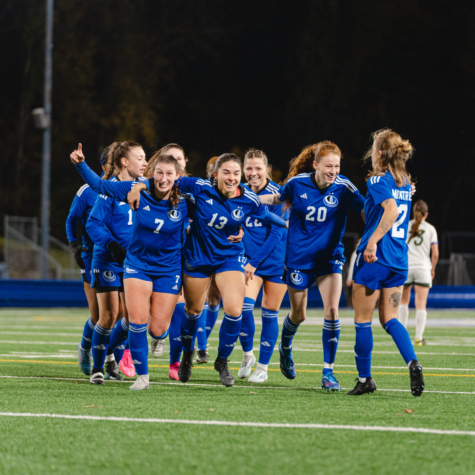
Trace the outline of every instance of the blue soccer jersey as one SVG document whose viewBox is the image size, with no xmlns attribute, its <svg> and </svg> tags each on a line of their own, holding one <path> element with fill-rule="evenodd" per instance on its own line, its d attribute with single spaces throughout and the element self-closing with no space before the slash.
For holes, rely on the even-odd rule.
<svg viewBox="0 0 475 475">
<path fill-rule="evenodd" d="M 92 254 L 93 243 L 86 230 L 86 224 L 98 196 L 86 183 L 79 189 L 71 205 L 69 213 L 66 222 L 66 229 L 67 237 L 69 242 L 77 241 L 77 224 L 80 220 L 81 222 L 82 246 Z"/>
<path fill-rule="evenodd" d="M 348 212 L 350 208 L 360 213 L 364 205 L 364 199 L 354 185 L 346 177 L 338 175 L 333 184 L 321 190 L 317 185 L 315 179 L 315 173 L 307 173 L 298 175 L 290 179 L 282 188 L 280 200 L 291 203 L 289 231 L 287 241 L 285 263 L 287 267 L 299 269 L 311 269 L 316 268 L 329 261 L 337 259 L 344 261 L 344 247 L 341 240 L 344 235 Z"/>
<path fill-rule="evenodd" d="M 272 214 L 261 203 L 256 194 L 241 185 L 241 195 L 227 200 L 219 191 L 216 182 L 192 177 L 184 177 L 179 180 L 178 184 L 180 191 L 191 194 L 195 197 L 196 205 L 190 232 L 186 240 L 184 251 L 185 263 L 189 268 L 197 268 L 201 266 L 216 266 L 231 258 L 243 254 L 244 248 L 243 243 L 230 243 L 227 238 L 238 233 L 240 225 L 244 224 L 246 218 L 257 219 L 266 223 L 273 222 L 285 227 L 285 221 Z"/>
<path fill-rule="evenodd" d="M 287 235 L 287 229 L 273 225 L 266 224 L 256 218 L 247 217 L 244 223 L 244 232 L 243 242 L 245 250 L 245 255 L 248 259 L 251 265 L 256 268 L 259 275 L 266 276 L 282 276 L 284 268 L 285 250 Z M 281 193 L 281 187 L 268 179 L 267 185 L 256 195 L 261 196 L 272 194 L 273 195 Z M 288 219 L 288 212 L 284 210 L 284 205 L 268 206 L 268 210 L 284 219 Z M 247 183 L 245 186 L 250 187 Z"/>
<path fill-rule="evenodd" d="M 412 197 L 412 189 L 410 183 L 400 187 L 398 187 L 393 177 L 389 171 L 383 176 L 374 176 L 366 181 L 368 191 L 365 203 L 365 217 L 366 221 L 365 230 L 358 251 L 363 253 L 366 248 L 369 239 L 379 225 L 384 209 L 381 205 L 382 202 L 389 199 L 394 199 L 397 204 L 399 212 L 398 218 L 392 227 L 382 238 L 377 244 L 377 251 L 376 255 L 378 263 L 397 271 L 408 271 L 408 247 L 406 243 Z"/>
</svg>

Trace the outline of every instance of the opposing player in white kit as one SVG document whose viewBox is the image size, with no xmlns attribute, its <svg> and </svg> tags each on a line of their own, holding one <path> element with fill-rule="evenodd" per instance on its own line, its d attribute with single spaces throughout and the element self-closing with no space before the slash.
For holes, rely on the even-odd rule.
<svg viewBox="0 0 475 475">
<path fill-rule="evenodd" d="M 409 266 L 408 277 L 404 287 L 401 303 L 398 314 L 399 321 L 406 327 L 409 313 L 409 304 L 412 286 L 414 285 L 415 293 L 416 321 L 416 334 L 415 345 L 420 346 L 426 345 L 423 336 L 427 318 L 426 306 L 429 290 L 431 288 L 439 255 L 438 240 L 436 228 L 426 221 L 428 214 L 428 205 L 424 200 L 418 200 L 413 207 L 414 219 L 409 222 L 408 245 L 408 256 Z"/>
</svg>

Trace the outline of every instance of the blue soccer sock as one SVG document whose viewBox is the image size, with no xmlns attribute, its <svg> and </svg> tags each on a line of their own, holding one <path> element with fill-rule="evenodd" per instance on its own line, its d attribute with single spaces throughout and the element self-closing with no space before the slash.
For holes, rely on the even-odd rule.
<svg viewBox="0 0 475 475">
<path fill-rule="evenodd" d="M 109 344 L 110 337 L 112 330 L 103 328 L 98 324 L 96 324 L 93 332 L 92 341 L 92 355 L 94 363 L 94 368 L 99 369 L 103 369 L 106 356 Z"/>
<path fill-rule="evenodd" d="M 242 319 L 240 332 L 239 336 L 243 351 L 246 352 L 251 352 L 253 349 L 253 341 L 255 333 L 255 324 L 253 312 L 255 303 L 255 300 L 248 297 L 245 297 L 243 305 Z"/>
<path fill-rule="evenodd" d="M 143 324 L 137 324 L 129 323 L 129 342 L 131 355 L 137 375 L 144 375 L 148 374 L 148 354 L 149 352 L 147 336 L 147 323 Z"/>
<path fill-rule="evenodd" d="M 111 333 L 109 345 L 109 351 L 112 350 L 114 351 L 114 357 L 115 355 L 115 349 L 120 346 L 125 350 L 125 343 L 128 337 L 129 327 L 127 321 L 123 318 L 115 323 Z M 120 360 L 115 359 L 119 362 Z"/>
<path fill-rule="evenodd" d="M 118 363 L 122 360 L 124 352 L 125 352 L 128 341 L 129 340 L 125 340 L 127 341 L 115 347 L 113 351 L 114 357 L 116 362 Z"/>
<path fill-rule="evenodd" d="M 264 365 L 268 365 L 271 359 L 275 345 L 277 341 L 279 332 L 278 317 L 279 311 L 268 310 L 263 307 L 261 308 L 262 318 L 262 329 L 260 341 L 260 349 L 258 363 Z"/>
<path fill-rule="evenodd" d="M 354 348 L 355 354 L 356 365 L 359 377 L 364 378 L 371 377 L 371 355 L 373 347 L 373 336 L 371 326 L 371 322 L 366 323 L 355 323 L 356 335 L 356 339 Z"/>
<path fill-rule="evenodd" d="M 170 358 L 170 365 L 176 363 L 180 361 L 181 353 L 183 348 L 182 344 L 181 335 L 181 323 L 184 318 L 185 308 L 185 302 L 181 302 L 177 303 L 172 317 L 169 329 Z"/>
<path fill-rule="evenodd" d="M 88 351 L 91 349 L 93 332 L 95 327 L 95 326 L 91 318 L 89 318 L 86 322 L 84 327 L 83 334 L 80 346 L 83 350 Z"/>
<path fill-rule="evenodd" d="M 230 316 L 225 313 L 220 329 L 219 334 L 219 338 L 218 357 L 227 359 L 231 354 L 238 339 L 240 331 L 242 318 L 242 314 L 237 317 Z"/>
<path fill-rule="evenodd" d="M 290 354 L 293 338 L 297 331 L 300 325 L 296 325 L 290 321 L 289 314 L 285 319 L 283 324 L 283 328 L 281 338 L 281 345 L 283 353 Z"/>
<path fill-rule="evenodd" d="M 169 329 L 167 329 L 164 333 L 159 336 L 154 335 L 149 329 L 148 332 L 148 333 L 152 339 L 157 340 L 162 340 L 166 339 L 166 338 L 169 334 Z"/>
<path fill-rule="evenodd" d="M 207 334 L 206 330 L 207 318 L 208 305 L 207 302 L 204 306 L 202 313 L 197 323 L 197 334 L 198 350 L 206 350 L 207 340 Z"/>
<path fill-rule="evenodd" d="M 417 359 L 410 337 L 406 328 L 399 322 L 397 318 L 395 318 L 388 321 L 384 327 L 387 333 L 391 335 L 400 353 L 407 364 L 408 364 L 413 360 L 417 360 Z"/>
<path fill-rule="evenodd" d="M 197 324 L 201 314 L 191 316 L 185 311 L 185 317 L 182 321 L 181 332 L 181 338 L 183 347 L 183 351 L 190 352 L 194 351 L 194 345 L 197 332 L 198 328 Z"/>
<path fill-rule="evenodd" d="M 340 332 L 340 323 L 338 319 L 334 321 L 325 319 L 322 334 L 322 339 L 324 358 L 324 363 L 323 374 L 329 373 L 333 371 L 333 366 L 335 359 L 339 340 Z"/>
<path fill-rule="evenodd" d="M 206 335 L 208 341 L 209 337 L 209 336 L 213 329 L 216 323 L 219 313 L 220 305 L 218 304 L 217 306 L 213 307 L 208 306 L 207 314 L 206 329 Z"/>
</svg>

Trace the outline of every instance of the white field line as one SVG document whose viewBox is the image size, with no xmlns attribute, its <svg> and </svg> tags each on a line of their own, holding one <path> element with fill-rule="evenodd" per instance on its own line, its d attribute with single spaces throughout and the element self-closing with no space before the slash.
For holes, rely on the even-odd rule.
<svg viewBox="0 0 475 475">
<path fill-rule="evenodd" d="M 51 336 L 61 336 L 70 337 L 81 338 L 83 334 L 79 333 L 63 333 L 47 332 L 32 332 L 16 331 L 18 332 L 10 331 L 6 331 L 0 330 L 0 335 L 30 335 Z"/>
<path fill-rule="evenodd" d="M 29 359 L 44 358 L 58 358 L 73 359 L 77 359 L 77 355 L 61 354 L 7 354 L 0 354 L 0 357 L 21 358 Z"/>
<path fill-rule="evenodd" d="M 316 387 L 283 387 L 263 386 L 254 384 L 252 385 L 236 385 L 232 387 L 233 390 L 238 389 L 280 390 L 314 390 L 321 391 L 320 386 Z M 168 382 L 160 382 L 150 381 L 150 385 L 187 387 L 212 387 L 225 390 L 229 390 L 231 388 L 225 388 L 220 384 L 192 383 Z M 88 382 L 89 378 L 71 378 L 57 377 L 35 376 L 18 376 L 0 375 L 0 378 L 7 379 L 33 379 L 44 380 L 67 381 L 77 381 Z M 466 395 L 475 395 L 475 392 L 453 391 L 443 391 L 425 390 L 424 393 Z M 400 389 L 386 389 L 378 387 L 377 391 L 383 392 L 401 392 L 410 393 L 410 390 Z M 127 383 L 131 384 L 134 380 L 131 379 L 122 381 L 114 380 L 107 380 L 107 386 L 111 383 L 127 384 Z M 352 388 L 342 388 L 343 391 L 354 389 Z"/>
<path fill-rule="evenodd" d="M 9 340 L 5 341 L 1 340 L 0 343 L 7 344 L 18 344 L 39 345 L 72 345 L 77 346 L 77 341 L 75 342 L 54 342 L 34 341 L 25 341 Z"/>
<path fill-rule="evenodd" d="M 390 432 L 419 433 L 442 435 L 450 435 L 475 436 L 475 431 L 444 430 L 425 428 L 408 427 L 374 426 L 342 425 L 310 423 L 311 424 L 293 423 L 277 423 L 222 421 L 214 420 L 189 420 L 146 418 L 112 417 L 102 416 L 76 415 L 39 413 L 22 413 L 0 412 L 1 417 L 45 418 L 75 420 L 85 420 L 100 421 L 168 424 L 219 426 L 250 427 L 266 428 L 309 429 L 351 430 L 356 431 Z"/>
<path fill-rule="evenodd" d="M 17 329 L 21 330 L 23 329 L 27 330 L 31 329 L 40 330 L 83 330 L 85 326 L 67 326 L 39 325 L 0 325 L 0 331 L 3 331 L 3 329 Z"/>
</svg>

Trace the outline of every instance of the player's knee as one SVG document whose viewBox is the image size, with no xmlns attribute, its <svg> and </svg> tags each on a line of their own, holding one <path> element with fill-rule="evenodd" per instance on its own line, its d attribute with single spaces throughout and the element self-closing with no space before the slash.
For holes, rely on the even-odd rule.
<svg viewBox="0 0 475 475">
<path fill-rule="evenodd" d="M 304 322 L 306 319 L 306 313 L 304 309 L 297 311 L 292 313 L 290 317 L 291 321 L 296 324 L 300 324 Z"/>
<path fill-rule="evenodd" d="M 338 320 L 338 306 L 333 306 L 333 305 L 326 309 L 325 314 L 325 318 L 328 320 Z"/>
</svg>

